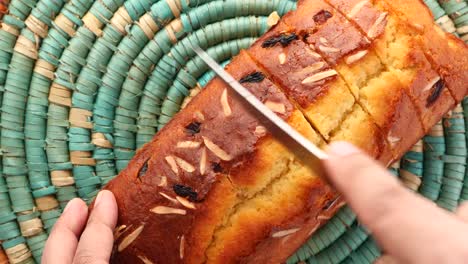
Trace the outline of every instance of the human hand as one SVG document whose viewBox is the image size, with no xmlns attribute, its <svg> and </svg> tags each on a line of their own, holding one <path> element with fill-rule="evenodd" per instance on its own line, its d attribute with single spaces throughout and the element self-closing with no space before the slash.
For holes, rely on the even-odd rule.
<svg viewBox="0 0 468 264">
<path fill-rule="evenodd" d="M 343 142 L 339 142 L 331 145 L 328 152 L 330 156 L 324 163 L 330 181 L 335 188 L 340 191 L 349 205 L 357 214 L 358 218 L 371 233 L 385 252 L 403 263 L 446 263 L 455 264 L 468 262 L 468 204 L 462 205 L 455 214 L 444 211 L 431 202 L 407 189 L 392 175 L 376 162 L 351 145 Z"/>
<path fill-rule="evenodd" d="M 46 243 L 42 259 L 42 263 L 47 264 L 68 264 L 72 263 L 79 264 L 103 264 L 109 262 L 114 240 L 113 233 L 117 220 L 117 205 L 114 195 L 109 191 L 101 191 L 98 195 L 95 202 L 93 210 L 88 220 L 88 209 L 85 203 L 79 199 L 74 199 L 69 202 L 60 218 L 55 225 Z"/>
</svg>

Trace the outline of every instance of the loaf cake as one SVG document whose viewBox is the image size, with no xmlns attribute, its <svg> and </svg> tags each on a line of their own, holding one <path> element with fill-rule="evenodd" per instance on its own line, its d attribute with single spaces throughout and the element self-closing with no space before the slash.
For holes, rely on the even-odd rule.
<svg viewBox="0 0 468 264">
<path fill-rule="evenodd" d="M 8 2 L 10 1 L 2 1 L 4 0 L 0 1 L 0 20 L 7 11 L 8 7 Z"/>
<path fill-rule="evenodd" d="M 4 251 L 3 252 L 3 248 L 0 248 L 0 264 L 6 264 L 8 263 L 8 259 Z"/>
<path fill-rule="evenodd" d="M 345 203 L 339 194 L 318 177 L 317 169 L 320 164 L 314 164 L 300 148 L 274 135 L 264 122 L 219 78 L 215 78 L 145 146 L 139 150 L 126 169 L 105 187 L 115 194 L 119 208 L 119 218 L 115 233 L 115 246 L 110 260 L 114 263 L 282 263 Z M 428 10 L 420 0 L 301 0 L 296 11 L 288 13 L 250 48 L 240 52 L 225 69 L 238 80 L 267 106 L 312 142 L 324 149 L 329 142 L 344 140 L 355 144 L 386 166 L 397 160 L 445 114 L 467 95 L 468 69 L 468 49 L 464 43 L 444 33 L 435 25 Z"/>
</svg>

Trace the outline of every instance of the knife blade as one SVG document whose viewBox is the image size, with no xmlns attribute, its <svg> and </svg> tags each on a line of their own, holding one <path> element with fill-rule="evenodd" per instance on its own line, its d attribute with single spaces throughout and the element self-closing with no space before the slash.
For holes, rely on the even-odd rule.
<svg viewBox="0 0 468 264">
<path fill-rule="evenodd" d="M 249 90 L 244 87 L 218 64 L 215 60 L 211 58 L 209 54 L 196 45 L 192 43 L 192 49 L 216 74 L 234 90 L 259 113 L 264 117 L 271 122 L 271 124 L 282 131 L 287 136 L 305 149 L 310 154 L 317 159 L 322 160 L 327 158 L 327 154 L 297 131 L 281 118 L 272 111 L 253 95 Z"/>
</svg>

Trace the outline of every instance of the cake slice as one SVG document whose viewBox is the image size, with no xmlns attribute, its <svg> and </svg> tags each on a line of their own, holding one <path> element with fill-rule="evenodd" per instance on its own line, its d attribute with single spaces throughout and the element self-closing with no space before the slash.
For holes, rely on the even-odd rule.
<svg viewBox="0 0 468 264">
<path fill-rule="evenodd" d="M 294 16 L 290 15 L 286 22 L 297 27 L 301 30 L 311 33 L 305 38 L 306 42 L 315 46 L 318 53 L 325 57 L 330 64 L 337 64 L 335 68 L 339 75 L 343 78 L 355 97 L 356 101 L 370 117 L 365 118 L 373 122 L 379 127 L 379 133 L 383 135 L 383 151 L 379 160 L 387 165 L 401 156 L 402 150 L 411 147 L 424 133 L 421 117 L 416 109 L 415 103 L 408 99 L 409 94 L 405 89 L 405 84 L 400 84 L 398 75 L 390 69 L 382 61 L 375 50 L 375 44 L 371 41 L 385 38 L 387 31 L 387 13 L 375 8 L 367 1 L 340 1 L 336 0 L 329 4 L 317 5 L 316 2 L 308 1 L 304 2 L 303 14 L 309 13 L 316 15 L 309 16 L 308 23 L 296 18 L 301 15 Z M 325 13 L 330 17 L 326 21 L 314 19 Z M 336 30 L 336 23 L 345 25 L 344 29 Z M 341 4 L 342 11 L 332 5 Z M 341 56 L 331 55 L 329 54 L 341 54 Z M 313 28 L 303 28 L 306 25 Z M 440 112 L 435 114 L 440 117 Z M 348 47 L 357 47 L 353 49 Z"/>
<path fill-rule="evenodd" d="M 455 106 L 455 101 L 449 90 L 440 76 L 427 59 L 422 49 L 421 43 L 418 38 L 411 37 L 411 28 L 406 24 L 398 20 L 395 16 L 389 15 L 389 20 L 387 29 L 385 36 L 382 40 L 378 39 L 375 43 L 376 47 L 376 51 L 382 61 L 394 74 L 406 89 L 416 106 L 422 120 L 425 131 L 428 132 L 432 126 L 436 124 L 442 115 L 450 109 Z M 405 33 L 398 33 L 407 30 L 409 30 Z M 396 34 L 396 37 L 392 36 Z"/>
<path fill-rule="evenodd" d="M 445 32 L 433 22 L 433 17 L 428 7 L 420 1 L 416 2 L 401 0 L 373 0 L 374 4 L 381 10 L 385 10 L 394 17 L 398 17 L 399 20 L 413 29 L 404 33 L 413 35 L 421 43 L 424 54 L 437 72 L 451 94 L 457 102 L 461 101 L 467 94 L 468 86 L 465 81 L 468 75 L 468 53 L 467 46 L 464 42 L 452 35 Z"/>
<path fill-rule="evenodd" d="M 405 1 L 391 1 L 327 0 L 338 10 L 359 27 L 369 39 L 375 40 L 373 49 L 384 66 L 393 77 L 401 83 L 400 87 L 404 88 L 416 108 L 425 133 L 436 123 L 441 115 L 454 106 L 455 102 L 461 100 L 459 96 L 454 96 L 454 90 L 462 94 L 466 94 L 466 88 L 459 84 L 455 88 L 451 84 L 446 85 L 442 68 L 436 62 L 423 42 L 442 42 L 436 45 L 442 50 L 452 38 L 443 32 L 438 37 L 434 35 L 436 27 L 428 10 L 422 3 L 416 2 L 409 4 Z M 376 37 L 373 28 L 382 23 L 386 23 L 384 34 L 380 37 Z M 465 78 L 456 70 L 450 70 L 450 78 L 457 80 Z M 452 51 L 445 49 L 448 57 L 464 52 L 460 46 Z M 405 16 L 400 14 L 402 6 L 413 10 Z M 416 22 L 407 16 L 416 15 L 423 17 Z M 393 139 L 398 140 L 404 138 L 399 135 L 390 135 Z M 446 59 L 437 59 L 445 64 Z M 457 59 L 458 64 L 465 59 Z M 376 120 L 385 118 L 376 116 Z M 435 105 L 436 99 L 441 101 Z M 408 144 L 403 144 L 403 149 Z M 460 65 L 463 69 L 466 65 Z M 376 101 L 381 101 L 375 97 Z M 374 26 L 367 25 L 372 23 Z"/>
<path fill-rule="evenodd" d="M 360 53 L 368 50 L 370 43 L 364 35 L 343 16 L 323 1 L 303 1 L 299 10 L 285 16 L 284 21 L 279 23 L 273 30 L 261 38 L 247 51 L 266 70 L 291 99 L 297 102 L 305 115 L 311 123 L 322 135 L 327 140 L 346 139 L 363 149 L 370 155 L 386 163 L 393 159 L 393 155 L 390 146 L 380 129 L 372 118 L 359 104 L 360 87 L 371 76 L 378 75 L 381 70 L 380 62 L 369 60 L 361 64 L 353 63 L 353 59 L 357 61 Z M 342 131 L 341 123 L 346 120 L 360 120 L 364 122 L 348 122 L 346 128 L 355 131 L 363 130 L 370 133 L 364 135 L 366 140 L 351 136 L 346 131 Z M 297 36 L 292 38 L 285 44 L 278 43 L 270 45 L 271 41 L 282 37 L 280 36 Z M 342 75 L 351 71 L 352 66 L 358 74 L 357 78 L 352 74 Z M 271 60 L 261 59 L 271 55 Z M 345 77 L 353 78 L 351 83 Z"/>
<path fill-rule="evenodd" d="M 372 41 L 382 35 L 386 28 L 387 24 L 387 19 L 388 13 L 380 10 L 376 8 L 370 0 L 324 0 L 331 5 L 343 15 L 352 23 L 359 28 L 361 32 L 365 35 Z"/>
<path fill-rule="evenodd" d="M 338 127 L 340 123 L 351 109 L 355 102 L 354 97 L 346 86 L 345 82 L 339 77 L 337 73 L 322 57 L 309 46 L 300 39 L 301 36 L 295 31 L 281 22 L 277 27 L 257 41 L 248 51 L 255 60 L 271 77 L 283 90 L 288 95 L 290 99 L 295 101 L 310 122 L 325 139 L 329 139 L 331 132 Z M 275 39 L 289 39 L 283 44 L 278 42 L 273 43 Z M 266 60 L 261 58 L 270 58 Z"/>
<path fill-rule="evenodd" d="M 400 159 L 402 155 L 416 143 L 424 133 L 424 130 L 416 108 L 407 92 L 397 78 L 391 72 L 385 72 L 377 78 L 373 78 L 359 91 L 361 92 L 360 101 L 364 108 L 370 113 L 382 132 L 393 153 L 390 161 L 394 161 Z M 388 160 L 382 160 L 387 166 L 390 165 Z"/>
<path fill-rule="evenodd" d="M 387 142 L 392 150 L 394 161 L 400 157 L 403 149 L 407 149 L 415 143 L 425 131 L 423 124 L 431 124 L 454 103 L 449 91 L 445 91 L 440 95 L 442 104 L 437 104 L 427 107 L 421 99 L 427 97 L 427 86 L 433 86 L 437 81 L 438 74 L 434 71 L 422 52 L 420 43 L 408 32 L 396 40 L 399 44 L 389 47 L 381 48 L 385 44 L 396 42 L 392 39 L 395 20 L 395 17 L 384 10 L 380 10 L 369 1 L 348 0 L 327 0 L 340 15 L 344 17 L 369 40 L 375 42 L 371 47 L 357 51 L 345 58 L 343 62 L 337 65 L 336 69 L 353 91 L 359 91 L 354 93 L 358 102 L 366 112 L 368 112 L 379 127 Z M 403 25 L 397 30 L 402 30 Z M 409 129 L 413 133 L 408 133 Z"/>
</svg>

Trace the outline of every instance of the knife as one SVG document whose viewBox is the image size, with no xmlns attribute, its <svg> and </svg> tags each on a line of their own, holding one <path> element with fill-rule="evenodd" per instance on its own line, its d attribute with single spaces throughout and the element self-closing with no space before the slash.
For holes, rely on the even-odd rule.
<svg viewBox="0 0 468 264">
<path fill-rule="evenodd" d="M 197 45 L 192 44 L 192 49 L 212 70 L 234 90 L 259 113 L 264 117 L 271 122 L 272 125 L 280 130 L 291 139 L 301 146 L 310 154 L 318 160 L 322 160 L 327 158 L 327 154 L 298 132 L 281 118 L 278 116 L 253 95 L 249 90 L 244 87 L 218 64 L 214 59 Z"/>
</svg>

